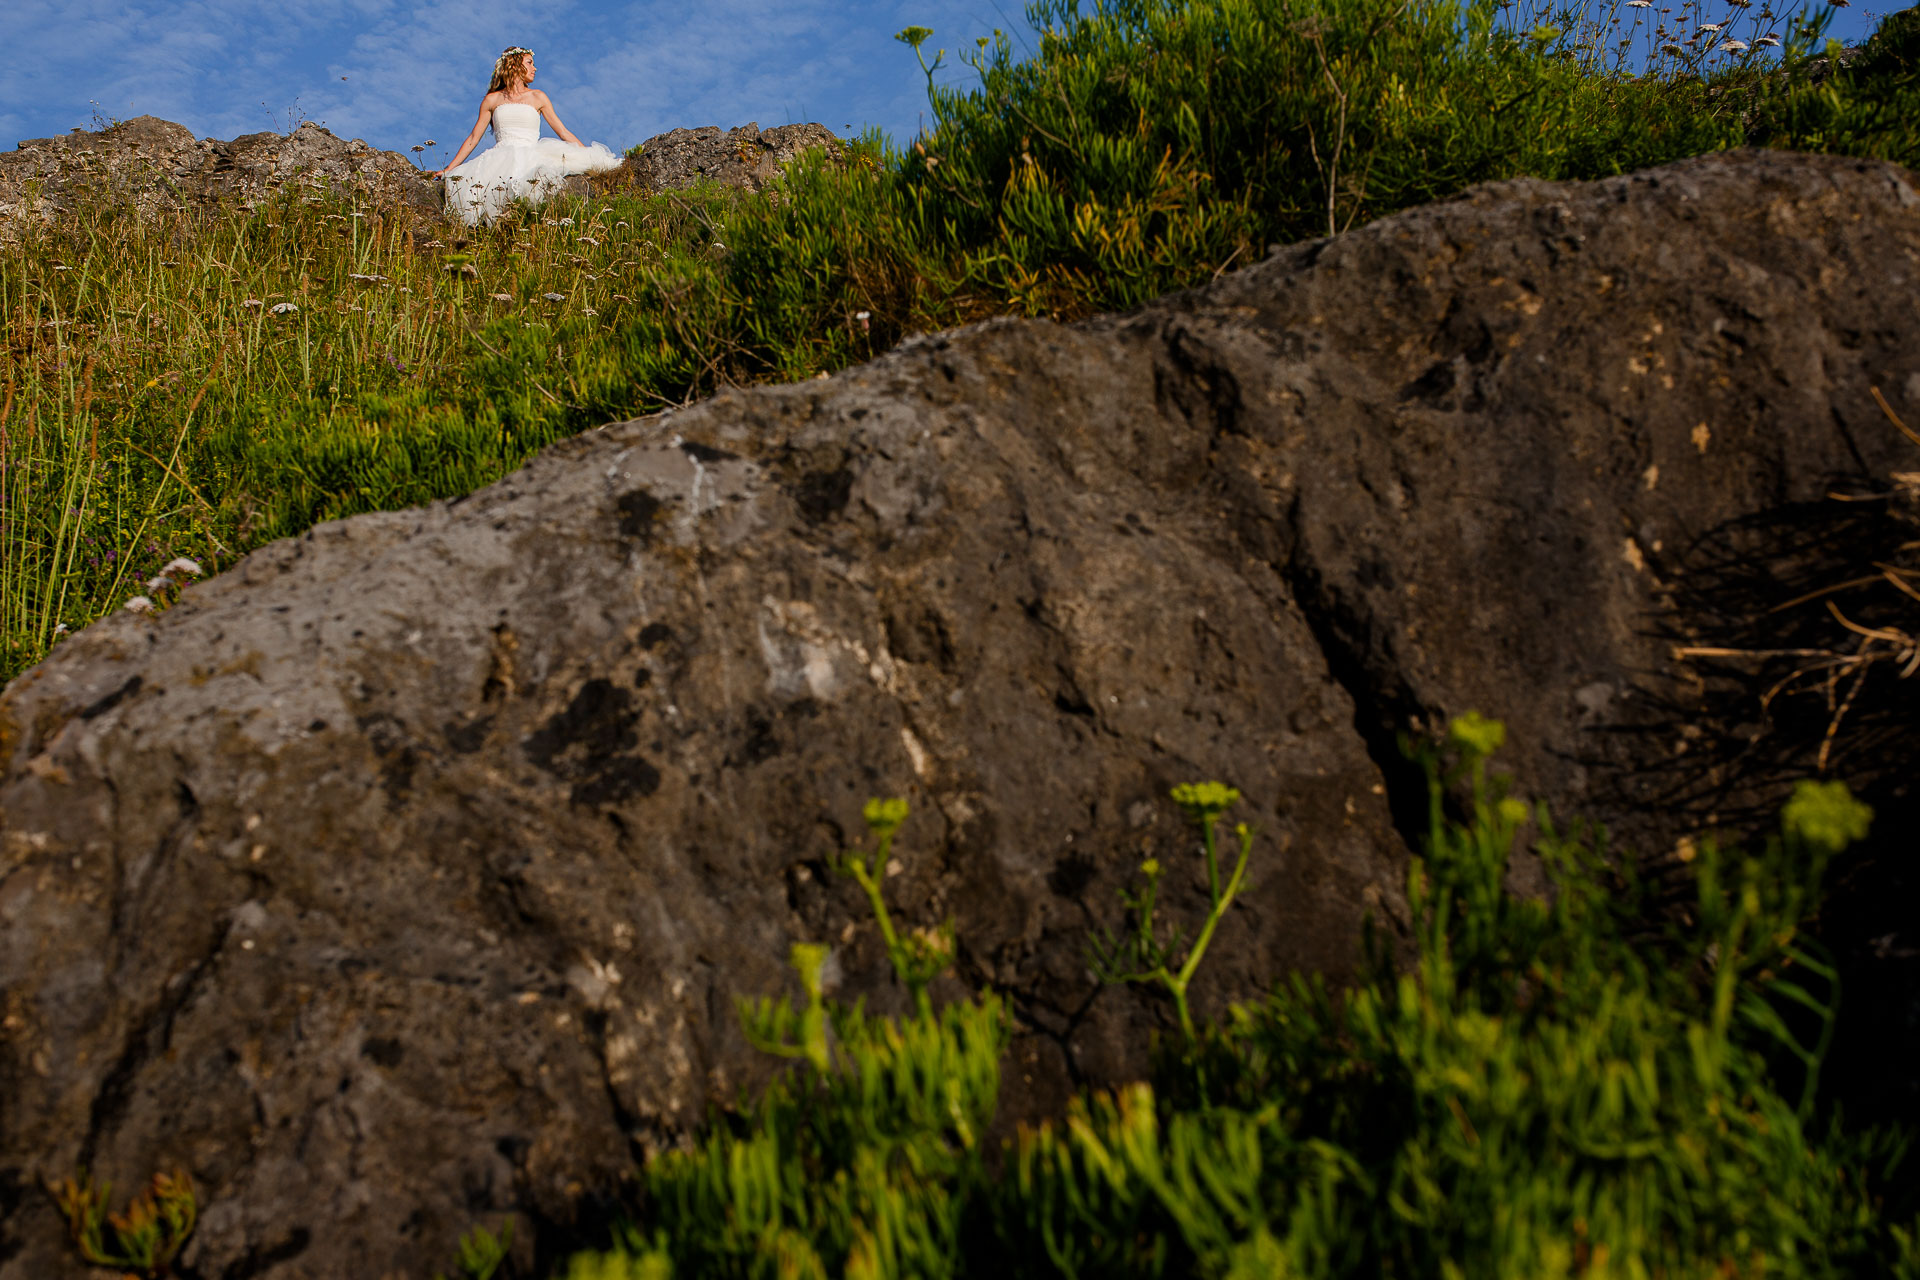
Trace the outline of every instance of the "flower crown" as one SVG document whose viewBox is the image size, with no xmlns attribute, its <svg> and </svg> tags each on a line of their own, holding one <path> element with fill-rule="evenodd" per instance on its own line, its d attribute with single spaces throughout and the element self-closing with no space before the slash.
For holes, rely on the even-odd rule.
<svg viewBox="0 0 1920 1280">
<path fill-rule="evenodd" d="M 518 55 L 533 56 L 533 50 L 517 46 L 506 48 L 496 61 L 496 68 L 500 67 L 510 59 Z"/>
</svg>

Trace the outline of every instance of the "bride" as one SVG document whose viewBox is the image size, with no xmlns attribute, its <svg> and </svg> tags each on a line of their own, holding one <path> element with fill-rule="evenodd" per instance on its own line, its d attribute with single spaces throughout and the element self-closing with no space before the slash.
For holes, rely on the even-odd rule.
<svg viewBox="0 0 1920 1280">
<path fill-rule="evenodd" d="M 477 122 L 451 162 L 435 174 L 447 178 L 447 208 L 468 226 L 496 218 L 515 200 L 526 196 L 538 201 L 554 193 L 569 174 L 607 171 L 618 167 L 622 160 L 602 143 L 583 144 L 564 127 L 546 93 L 530 87 L 536 73 L 532 50 L 516 46 L 506 49 L 496 62 L 489 89 L 480 106 Z M 462 165 L 491 121 L 496 144 Z M 544 117 L 559 138 L 540 138 L 540 122 Z"/>
</svg>

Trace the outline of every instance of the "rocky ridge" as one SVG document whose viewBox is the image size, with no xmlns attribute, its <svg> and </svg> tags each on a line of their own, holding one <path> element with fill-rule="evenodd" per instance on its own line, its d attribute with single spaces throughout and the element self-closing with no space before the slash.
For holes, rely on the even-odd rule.
<svg viewBox="0 0 1920 1280">
<path fill-rule="evenodd" d="M 75 130 L 65 136 L 21 141 L 14 152 L 0 154 L 0 228 L 25 220 L 49 221 L 85 202 L 127 203 L 146 214 L 217 204 L 250 207 L 283 189 L 351 189 L 374 201 L 403 203 L 436 211 L 440 206 L 439 184 L 400 153 L 381 151 L 358 139 L 342 140 L 317 123 L 303 122 L 288 136 L 265 131 L 228 140 L 196 139 L 186 127 L 146 115 L 97 131 Z"/>
<path fill-rule="evenodd" d="M 444 199 L 440 182 L 401 153 L 379 150 L 359 139 L 343 140 L 315 122 L 303 122 L 290 135 L 262 132 L 225 141 L 195 138 L 186 127 L 148 115 L 95 131 L 75 130 L 64 137 L 22 140 L 13 152 L 0 154 L 0 238 L 12 238 L 31 222 L 49 222 L 85 203 L 124 203 L 147 215 L 222 204 L 247 209 L 283 190 L 350 191 L 377 204 L 398 203 L 437 213 Z M 708 182 L 758 192 L 804 152 L 819 148 L 839 157 L 842 143 L 819 124 L 793 124 L 763 131 L 751 124 L 725 131 L 715 127 L 672 130 L 649 139 L 621 168 L 605 175 L 578 175 L 566 187 L 580 196 L 622 190 L 656 194 Z"/>
<path fill-rule="evenodd" d="M 749 391 L 588 433 L 470 498 L 327 525 L 257 552 L 156 619 L 125 613 L 87 628 L 0 695 L 0 1278 L 81 1276 L 44 1184 L 84 1166 L 124 1187 L 179 1163 L 206 1196 L 188 1263 L 205 1276 L 372 1277 L 430 1274 L 474 1221 L 515 1214 L 521 1250 L 552 1246 L 630 1162 L 765 1070 L 733 1025 L 733 996 L 785 989 L 788 943 L 832 941 L 840 986 L 888 1008 L 900 1000 L 853 888 L 828 874 L 827 854 L 859 838 L 862 800 L 897 793 L 914 805 L 889 891 L 909 925 L 956 919 L 963 982 L 1006 992 L 1022 1025 L 1006 1074 L 1011 1114 L 1053 1111 L 1068 1087 L 1134 1076 L 1168 1011 L 1143 993 L 1092 986 L 1081 944 L 1144 856 L 1191 865 L 1167 786 L 1204 777 L 1236 783 L 1260 835 L 1249 888 L 1203 971 L 1205 1012 L 1296 969 L 1343 973 L 1367 915 L 1392 928 L 1425 794 L 1394 742 L 1472 708 L 1507 719 L 1521 786 L 1666 849 L 1676 778 L 1718 810 L 1776 799 L 1805 758 L 1714 747 L 1728 705 L 1674 645 L 1714 624 L 1702 601 L 1736 559 L 1761 582 L 1837 509 L 1857 542 L 1879 516 L 1826 495 L 1868 489 L 1912 461 L 1870 395 L 1920 420 L 1920 195 L 1909 172 L 1869 161 L 1731 152 L 1596 184 L 1502 183 L 1273 256 L 1206 289 L 1076 327 L 1009 319 L 919 340 L 831 380 Z M 1911 716 L 1880 739 L 1877 804 L 1898 830 L 1916 764 Z M 1169 882 L 1169 909 L 1193 917 L 1203 890 Z"/>
</svg>

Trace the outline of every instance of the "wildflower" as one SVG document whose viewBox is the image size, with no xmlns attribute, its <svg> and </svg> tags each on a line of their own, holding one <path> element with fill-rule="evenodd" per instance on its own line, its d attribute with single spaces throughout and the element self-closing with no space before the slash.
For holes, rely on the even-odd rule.
<svg viewBox="0 0 1920 1280">
<path fill-rule="evenodd" d="M 1174 786 L 1169 795 L 1191 820 L 1205 827 L 1239 800 L 1241 794 L 1234 788 L 1218 782 L 1203 782 Z"/>
<path fill-rule="evenodd" d="M 1716 33 L 1722 30 L 1725 24 L 1721 23 L 1714 23 L 1710 24 L 1702 24 L 1696 29 L 1701 32 Z"/>
<path fill-rule="evenodd" d="M 863 332 L 870 331 L 870 312 L 863 310 L 856 313 L 854 318 L 859 321 Z"/>
<path fill-rule="evenodd" d="M 574 220 L 569 217 L 567 218 L 563 218 L 558 221 L 558 226 L 569 227 L 574 225 Z"/>
<path fill-rule="evenodd" d="M 630 224 L 625 221 L 620 221 L 615 224 L 615 229 L 625 228 L 629 228 Z"/>
<path fill-rule="evenodd" d="M 426 147 L 433 147 L 438 145 L 436 141 L 430 139 L 425 141 L 422 145 Z"/>
<path fill-rule="evenodd" d="M 242 301 L 241 305 L 246 308 L 259 308 L 262 304 L 258 298 L 247 298 Z"/>
<path fill-rule="evenodd" d="M 57 272 L 62 272 L 69 271 L 71 267 L 61 264 L 55 264 L 52 269 Z"/>
<path fill-rule="evenodd" d="M 366 283 L 372 283 L 381 281 L 387 278 L 382 275 L 376 274 L 349 273 L 349 278 L 356 281 Z"/>
<path fill-rule="evenodd" d="M 582 236 L 576 238 L 576 242 L 598 247 L 601 242 L 597 239 L 589 237 Z"/>
<path fill-rule="evenodd" d="M 1677 55 L 1683 54 L 1686 52 L 1683 46 L 1671 42 L 1660 45 L 1661 52 Z"/>
<path fill-rule="evenodd" d="M 1638 8 L 1649 8 L 1653 7 L 1652 0 L 1627 0 L 1627 7 Z"/>
<path fill-rule="evenodd" d="M 157 593 L 165 589 L 169 589 L 175 586 L 175 581 L 164 573 L 148 579 L 145 584 L 148 592 Z"/>
<path fill-rule="evenodd" d="M 201 565 L 192 559 L 185 557 L 175 557 L 164 566 L 162 572 L 166 574 L 180 573 L 196 578 L 204 575 L 204 571 Z"/>
<path fill-rule="evenodd" d="M 56 638 L 69 632 L 70 629 L 67 623 L 62 622 L 56 625 L 52 634 Z"/>
<path fill-rule="evenodd" d="M 1782 827 L 1787 835 L 1828 853 L 1836 853 L 1866 835 L 1873 815 L 1872 809 L 1854 799 L 1845 784 L 1837 781 L 1824 783 L 1801 780 L 1781 814 Z"/>
<path fill-rule="evenodd" d="M 127 611 L 145 614 L 153 613 L 155 607 L 153 601 L 145 595 L 139 595 L 128 599 L 122 607 Z"/>
<path fill-rule="evenodd" d="M 553 292 L 549 292 L 542 295 L 544 299 L 553 302 L 560 302 L 565 301 L 565 295 Z"/>
<path fill-rule="evenodd" d="M 275 304 L 270 308 L 270 312 L 275 315 L 284 315 L 298 312 L 299 308 L 296 304 L 289 302 L 281 302 Z"/>
<path fill-rule="evenodd" d="M 1476 712 L 1471 711 L 1449 722 L 1448 737 L 1452 744 L 1474 755 L 1485 757 L 1497 751 L 1504 744 L 1505 728 L 1502 722 L 1485 718 Z"/>
<path fill-rule="evenodd" d="M 590 307 L 583 307 L 582 312 L 585 315 L 590 317 L 597 316 L 597 311 Z"/>
<path fill-rule="evenodd" d="M 513 295 L 506 293 L 495 293 L 490 295 L 493 300 L 503 302 L 509 302 L 513 301 Z"/>
<path fill-rule="evenodd" d="M 1781 43 L 1777 37 L 1770 34 L 1760 37 L 1754 42 L 1756 46 L 1763 47 L 1779 47 Z"/>
<path fill-rule="evenodd" d="M 1747 50 L 1748 46 L 1746 42 L 1738 40 L 1729 40 L 1718 46 L 1720 51 L 1737 53 Z"/>
</svg>

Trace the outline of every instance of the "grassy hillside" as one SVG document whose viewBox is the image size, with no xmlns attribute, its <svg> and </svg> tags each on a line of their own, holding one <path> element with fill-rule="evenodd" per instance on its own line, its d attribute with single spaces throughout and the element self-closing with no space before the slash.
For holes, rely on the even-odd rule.
<svg viewBox="0 0 1920 1280">
<path fill-rule="evenodd" d="M 500 477 L 542 446 L 592 425 L 699 398 L 722 384 L 797 379 L 866 359 L 906 335 L 1005 312 L 1068 318 L 1131 306 L 1256 258 L 1270 245 L 1328 233 L 1498 177 L 1593 178 L 1740 143 L 1812 147 L 1912 161 L 1920 154 L 1913 12 L 1895 15 L 1871 57 L 1826 80 L 1778 65 L 1760 32 L 1779 30 L 1791 69 L 1818 31 L 1738 2 L 1720 30 L 1679 38 L 1679 18 L 1648 6 L 1533 15 L 1433 1 L 1127 0 L 1081 16 L 1069 0 L 1038 0 L 1030 15 L 1047 33 L 1035 58 L 1018 62 L 1004 42 L 968 52 L 978 87 L 931 90 L 934 128 L 902 153 L 867 139 L 842 164 L 802 166 L 771 201 L 715 193 L 549 205 L 473 233 L 410 213 L 297 196 L 267 208 L 139 222 L 112 208 L 87 208 L 0 254 L 0 307 L 8 338 L 0 401 L 0 679 L 37 660 L 58 635 L 145 593 L 164 608 L 167 588 L 143 585 L 178 554 L 217 569 L 253 547 L 329 518 L 456 495 Z M 1744 51 L 1718 48 L 1742 29 Z"/>
</svg>

